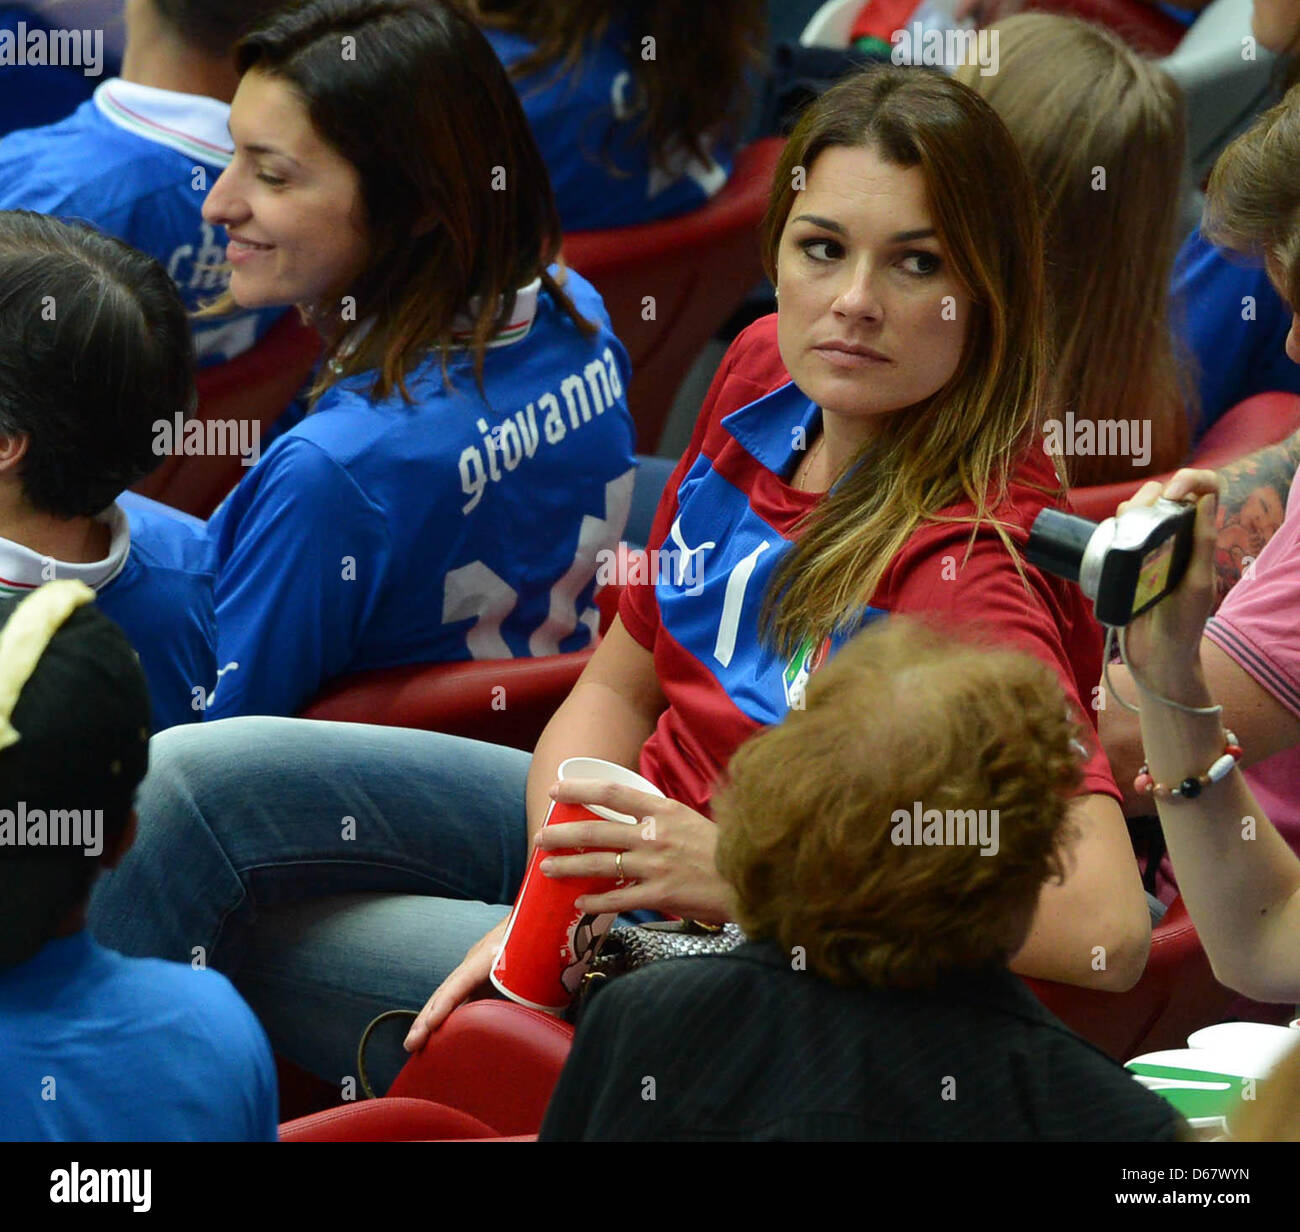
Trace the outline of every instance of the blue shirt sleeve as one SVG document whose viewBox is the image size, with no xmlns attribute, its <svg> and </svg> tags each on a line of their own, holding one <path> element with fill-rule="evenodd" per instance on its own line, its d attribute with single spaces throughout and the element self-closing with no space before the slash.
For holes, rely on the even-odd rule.
<svg viewBox="0 0 1300 1232">
<path fill-rule="evenodd" d="M 1300 368 L 1285 355 L 1285 342 L 1292 315 L 1261 267 L 1217 249 L 1197 230 L 1187 239 L 1177 257 L 1173 276 L 1174 314 L 1190 357 L 1195 361 L 1200 410 L 1195 436 L 1198 441 L 1221 416 L 1244 399 L 1265 391 L 1300 392 Z"/>
<path fill-rule="evenodd" d="M 220 1136 L 225 1141 L 278 1142 L 279 1102 L 278 1081 L 270 1042 L 257 1016 L 224 974 L 210 970 L 202 972 L 183 972 L 188 978 L 176 990 L 193 999 L 191 1009 L 199 1029 L 205 1032 L 212 1045 L 210 1055 L 193 1063 L 209 1066 L 210 1080 L 227 1093 L 222 1106 Z"/>
<path fill-rule="evenodd" d="M 346 670 L 386 579 L 393 550 L 382 512 L 367 498 L 343 466 L 310 440 L 292 435 L 279 439 L 215 514 L 210 525 L 220 562 L 216 587 L 218 685 L 205 717 L 213 720 L 243 714 L 292 715 L 308 702 L 325 682 Z"/>
</svg>

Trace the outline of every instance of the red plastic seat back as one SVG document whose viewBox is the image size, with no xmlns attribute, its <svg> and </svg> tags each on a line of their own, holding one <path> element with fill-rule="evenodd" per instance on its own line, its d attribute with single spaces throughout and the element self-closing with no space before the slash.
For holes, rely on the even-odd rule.
<svg viewBox="0 0 1300 1232">
<path fill-rule="evenodd" d="M 1109 29 L 1120 35 L 1134 48 L 1153 56 L 1167 55 L 1176 48 L 1186 31 L 1184 26 L 1173 18 L 1141 0 L 1029 0 L 1026 9 L 1072 15 Z M 908 0 L 874 0 L 865 4 L 852 30 L 852 38 L 868 35 L 888 40 L 893 29 L 906 27 L 916 6 Z"/>
<path fill-rule="evenodd" d="M 394 726 L 441 732 L 532 751 L 552 714 L 575 684 L 594 651 L 589 648 L 579 652 L 545 657 L 409 665 L 351 674 L 330 683 L 299 715 L 304 718 Z"/>
<path fill-rule="evenodd" d="M 628 404 L 637 427 L 639 452 L 650 453 L 656 448 L 678 387 L 701 349 L 735 311 L 762 276 L 759 228 L 784 140 L 772 138 L 756 142 L 739 151 L 730 180 L 705 206 L 682 217 L 625 228 L 567 234 L 564 239 L 564 260 L 599 289 L 617 335 L 628 349 L 633 371 Z"/>
<path fill-rule="evenodd" d="M 405 1065 L 388 1092 L 388 1097 L 410 1097 L 432 1100 L 466 1113 L 503 1135 L 535 1134 L 540 1128 L 545 1110 L 571 1047 L 573 1028 L 559 1018 L 503 1000 L 481 1000 L 468 1002 L 453 1012 L 420 1052 Z"/>
<path fill-rule="evenodd" d="M 194 419 L 204 424 L 211 421 L 256 422 L 261 440 L 291 402 L 311 373 L 321 350 L 321 340 L 314 330 L 302 323 L 296 311 L 289 309 L 254 348 L 226 364 L 201 370 L 197 375 L 198 404 Z M 228 453 L 216 456 L 172 454 L 155 470 L 134 486 L 135 491 L 202 518 L 207 518 L 225 496 L 248 473 L 238 454 Z"/>
<path fill-rule="evenodd" d="M 1175 49 L 1186 32 L 1186 27 L 1173 18 L 1141 0 L 1028 0 L 1027 9 L 1072 15 L 1112 30 L 1137 50 L 1153 56 L 1166 56 Z"/>
<path fill-rule="evenodd" d="M 367 723 L 443 732 L 532 751 L 545 726 L 578 679 L 594 651 L 592 647 L 579 652 L 545 657 L 409 665 L 351 674 L 334 680 L 301 712 L 300 718 Z M 617 613 L 622 588 L 612 584 L 596 593 L 602 635 Z"/>
<path fill-rule="evenodd" d="M 485 1139 L 497 1137 L 491 1128 L 467 1113 L 441 1104 L 418 1098 L 387 1098 L 346 1104 L 284 1123 L 279 1128 L 279 1141 L 284 1142 L 369 1142 Z"/>
<path fill-rule="evenodd" d="M 1279 392 L 1267 392 L 1246 399 L 1227 412 L 1212 426 L 1198 446 L 1189 466 L 1218 469 L 1251 453 L 1277 443 L 1300 429 L 1300 396 Z M 1169 473 L 1158 476 L 1146 476 L 1125 482 L 1072 489 L 1070 500 L 1076 512 L 1095 521 L 1100 521 L 1114 514 L 1117 505 L 1132 496 L 1149 477 L 1164 482 L 1173 475 Z"/>
</svg>

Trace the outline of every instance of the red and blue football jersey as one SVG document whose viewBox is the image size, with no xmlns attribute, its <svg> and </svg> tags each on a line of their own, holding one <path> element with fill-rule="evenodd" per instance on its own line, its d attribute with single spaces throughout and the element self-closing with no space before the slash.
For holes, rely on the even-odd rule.
<svg viewBox="0 0 1300 1232">
<path fill-rule="evenodd" d="M 865 625 L 897 611 L 979 628 L 1013 648 L 1029 651 L 1054 669 L 1068 700 L 1096 733 L 1091 703 L 1101 670 L 1101 633 L 1079 588 L 1025 565 L 1029 591 L 995 531 L 985 522 L 971 543 L 971 524 L 926 524 L 916 530 L 888 568 L 857 627 L 817 645 L 806 644 L 786 660 L 758 638 L 758 612 L 778 564 L 794 544 L 796 526 L 823 496 L 796 490 L 787 483 L 820 423 L 820 411 L 790 380 L 777 352 L 775 316 L 758 321 L 737 338 L 716 375 L 690 446 L 669 482 L 655 520 L 648 547 L 662 550 L 673 564 L 625 590 L 619 614 L 630 635 L 654 655 L 657 676 L 669 704 L 642 750 L 639 769 L 671 796 L 706 814 L 715 784 L 735 750 L 754 732 L 783 718 L 811 671 Z M 1050 459 L 1036 447 L 1024 455 L 995 514 L 1022 549 L 1034 518 L 1058 485 Z M 1094 740 L 1085 768 L 1083 791 L 1120 797 L 1104 754 Z M 944 516 L 970 516 L 973 508 L 967 502 L 943 510 Z"/>
</svg>

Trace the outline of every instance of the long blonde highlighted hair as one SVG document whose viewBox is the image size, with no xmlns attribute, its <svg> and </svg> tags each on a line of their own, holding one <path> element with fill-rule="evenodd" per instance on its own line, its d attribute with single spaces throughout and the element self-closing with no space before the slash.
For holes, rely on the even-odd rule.
<svg viewBox="0 0 1300 1232">
<path fill-rule="evenodd" d="M 957 278 L 972 302 L 963 350 L 950 381 L 919 405 L 883 417 L 880 429 L 851 461 L 842 479 L 806 520 L 799 539 L 777 568 L 760 617 L 760 630 L 779 652 L 791 655 L 808 636 L 816 640 L 855 625 L 894 557 L 923 521 L 970 521 L 972 544 L 979 525 L 991 525 L 1020 569 L 1016 547 L 991 512 L 1005 498 L 1010 474 L 1026 448 L 1040 447 L 1048 356 L 1041 237 L 1028 176 L 1012 138 L 992 108 L 972 91 L 937 72 L 884 66 L 847 77 L 809 106 L 791 135 L 776 173 L 764 224 L 764 260 L 774 281 L 781 236 L 797 196 L 796 181 L 809 175 L 819 154 L 832 147 L 873 148 L 889 163 L 922 170 L 935 229 Z M 940 517 L 939 510 L 965 500 L 975 507 L 972 518 Z"/>
<path fill-rule="evenodd" d="M 978 65 L 963 65 L 954 76 L 989 101 L 1012 133 L 1033 179 L 1044 231 L 1045 263 L 1056 356 L 1052 386 L 1059 413 L 1073 411 L 1076 422 L 1118 418 L 1149 421 L 1151 449 L 1146 465 L 1134 466 L 1134 458 L 1079 454 L 1066 459 L 1071 484 L 1094 485 L 1167 472 L 1182 464 L 1190 448 L 1192 403 L 1196 396 L 1185 356 L 1178 356 L 1169 317 L 1169 286 L 1177 244 L 1179 189 L 1185 142 L 1184 108 L 1180 90 L 1166 74 L 1111 32 L 1076 19 L 1045 13 L 1027 13 L 1008 18 L 990 28 L 1000 42 L 1000 71 L 984 77 Z"/>
</svg>

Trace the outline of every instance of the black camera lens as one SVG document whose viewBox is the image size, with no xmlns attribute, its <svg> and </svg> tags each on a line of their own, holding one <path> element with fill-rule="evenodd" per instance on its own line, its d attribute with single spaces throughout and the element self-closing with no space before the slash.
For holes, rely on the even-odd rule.
<svg viewBox="0 0 1300 1232">
<path fill-rule="evenodd" d="M 1052 508 L 1045 508 L 1037 515 L 1031 529 L 1026 551 L 1027 560 L 1037 567 L 1073 582 L 1079 582 L 1081 563 L 1086 549 L 1097 526 L 1093 521 Z"/>
</svg>

